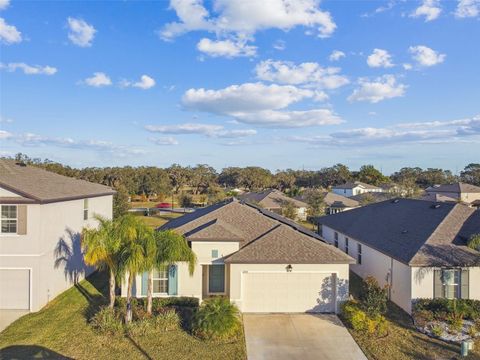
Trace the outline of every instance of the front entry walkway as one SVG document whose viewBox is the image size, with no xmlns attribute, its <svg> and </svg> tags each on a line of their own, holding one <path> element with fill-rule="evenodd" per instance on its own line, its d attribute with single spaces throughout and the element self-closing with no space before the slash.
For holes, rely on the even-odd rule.
<svg viewBox="0 0 480 360">
<path fill-rule="evenodd" d="M 348 331 L 343 325 L 336 315 L 318 314 L 243 314 L 248 360 L 273 360 L 294 359 L 311 360 L 315 359 L 332 360 L 363 360 L 367 359 Z"/>
</svg>

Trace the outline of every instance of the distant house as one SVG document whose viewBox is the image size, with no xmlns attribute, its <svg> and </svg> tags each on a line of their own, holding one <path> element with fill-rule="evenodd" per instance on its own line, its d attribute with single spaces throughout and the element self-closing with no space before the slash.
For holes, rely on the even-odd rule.
<svg viewBox="0 0 480 360">
<path fill-rule="evenodd" d="M 170 229 L 184 236 L 197 257 L 197 263 L 192 276 L 189 275 L 188 264 L 181 262 L 154 271 L 153 283 L 154 297 L 182 296 L 196 297 L 202 300 L 212 296 L 226 296 L 237 305 L 242 312 L 264 313 L 287 312 L 336 312 L 340 310 L 339 304 L 348 298 L 349 264 L 355 262 L 352 258 L 333 246 L 321 240 L 318 235 L 281 216 L 245 202 L 241 202 L 233 198 L 172 220 L 159 229 Z M 135 278 L 134 297 L 146 297 L 148 284 L 148 274 L 144 273 Z M 127 288 L 124 280 L 122 287 L 122 296 L 126 296 Z"/>
<path fill-rule="evenodd" d="M 306 220 L 307 214 L 308 204 L 304 202 L 287 196 L 283 193 L 278 190 L 273 189 L 269 189 L 261 192 L 251 192 L 240 195 L 239 199 L 250 203 L 257 204 L 263 208 L 281 215 L 282 214 L 282 210 L 286 205 L 288 203 L 292 203 L 296 210 L 296 219 L 301 220 Z"/>
<path fill-rule="evenodd" d="M 437 195 L 445 197 L 452 198 L 467 204 L 471 204 L 478 201 L 480 202 L 480 187 L 465 183 L 459 182 L 452 184 L 434 185 L 424 190 L 429 195 Z"/>
<path fill-rule="evenodd" d="M 114 191 L 109 187 L 63 176 L 10 160 L 0 159 L 0 197 L 1 217 L 0 240 L 0 318 L 8 320 L 1 322 L 3 326 L 24 314 L 39 310 L 57 295 L 87 275 L 92 269 L 86 267 L 83 261 L 83 255 L 80 244 L 80 233 L 85 226 L 97 226 L 97 222 L 93 217 L 95 213 L 108 218 L 112 218 L 112 204 Z"/>
<path fill-rule="evenodd" d="M 385 191 L 380 187 L 379 187 L 361 182 L 357 181 L 353 182 L 348 182 L 344 184 L 334 186 L 332 189 L 333 193 L 344 196 L 349 197 L 365 193 L 377 193 Z"/>
<path fill-rule="evenodd" d="M 391 199 L 395 197 L 396 197 L 393 193 L 387 192 L 366 192 L 364 193 L 358 194 L 350 197 L 350 199 L 354 200 L 358 202 L 362 205 L 366 205 L 367 204 L 380 202 Z"/>
<path fill-rule="evenodd" d="M 360 206 L 359 202 L 351 198 L 350 198 L 330 192 L 325 192 L 323 201 L 325 205 L 325 214 L 333 214 L 353 209 Z"/>
<path fill-rule="evenodd" d="M 361 207 L 353 210 L 319 218 L 319 231 L 323 239 L 341 249 L 356 259 L 358 263 L 351 266 L 351 270 L 362 277 L 373 276 L 383 285 L 389 284 L 389 298 L 410 314 L 413 300 L 420 298 L 453 298 L 480 299 L 480 253 L 467 247 L 467 241 L 472 234 L 480 233 L 480 212 L 462 204 L 446 203 L 439 203 L 410 199 L 394 199 Z"/>
</svg>

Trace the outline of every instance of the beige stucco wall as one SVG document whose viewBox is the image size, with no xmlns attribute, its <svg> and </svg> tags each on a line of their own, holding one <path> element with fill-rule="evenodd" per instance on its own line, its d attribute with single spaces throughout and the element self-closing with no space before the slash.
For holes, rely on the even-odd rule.
<svg viewBox="0 0 480 360">
<path fill-rule="evenodd" d="M 4 189 L 0 187 L 0 197 L 22 197 L 19 194 L 12 192 L 8 190 Z"/>
<path fill-rule="evenodd" d="M 27 235 L 0 235 L 0 268 L 28 268 L 31 272 L 31 311 L 37 311 L 57 295 L 72 285 L 75 277 L 82 278 L 92 270 L 84 265 L 80 247 L 79 236 L 84 226 L 96 226 L 96 221 L 92 218 L 95 213 L 111 219 L 113 196 L 89 198 L 89 220 L 83 221 L 83 199 L 45 204 L 27 204 Z M 56 252 L 55 250 L 62 241 L 71 249 L 72 256 L 67 255 L 64 251 Z M 61 256 L 66 256 L 67 262 L 61 261 Z"/>
</svg>

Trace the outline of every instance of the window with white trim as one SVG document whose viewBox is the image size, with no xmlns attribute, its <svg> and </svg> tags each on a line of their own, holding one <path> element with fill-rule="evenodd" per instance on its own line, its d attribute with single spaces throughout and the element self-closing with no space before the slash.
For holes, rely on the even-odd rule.
<svg viewBox="0 0 480 360">
<path fill-rule="evenodd" d="M 83 216 L 84 220 L 88 220 L 89 215 L 88 206 L 88 199 L 84 199 L 83 202 Z"/>
<path fill-rule="evenodd" d="M 18 227 L 18 212 L 17 205 L 1 205 L 1 227 L 0 232 L 3 234 L 16 234 Z"/>
<path fill-rule="evenodd" d="M 442 287 L 443 297 L 449 299 L 453 299 L 460 298 L 460 288 L 461 274 L 461 270 L 457 269 L 443 269 L 441 275 Z"/>
<path fill-rule="evenodd" d="M 358 264 L 362 264 L 362 246 L 359 242 L 357 245 L 357 260 Z"/>
<path fill-rule="evenodd" d="M 168 292 L 168 266 L 162 266 L 161 268 L 154 270 L 153 271 L 153 294 L 167 294 Z"/>
</svg>

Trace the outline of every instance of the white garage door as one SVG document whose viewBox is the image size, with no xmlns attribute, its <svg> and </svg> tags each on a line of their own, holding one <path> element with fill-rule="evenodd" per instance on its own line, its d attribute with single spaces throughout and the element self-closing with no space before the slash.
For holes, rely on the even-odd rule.
<svg viewBox="0 0 480 360">
<path fill-rule="evenodd" d="M 243 274 L 243 312 L 250 312 L 335 312 L 335 274 L 325 273 L 299 273 L 291 272 L 273 273 L 254 272 Z"/>
<path fill-rule="evenodd" d="M 27 269 L 0 269 L 0 309 L 30 310 L 30 271 Z"/>
</svg>

